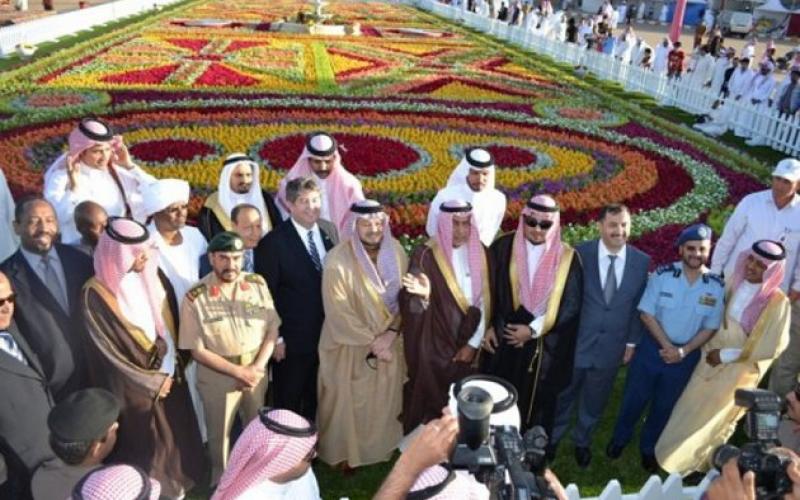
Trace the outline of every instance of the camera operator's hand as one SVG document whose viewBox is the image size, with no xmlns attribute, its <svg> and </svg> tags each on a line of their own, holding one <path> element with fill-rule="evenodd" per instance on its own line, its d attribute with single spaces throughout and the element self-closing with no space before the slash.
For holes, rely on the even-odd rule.
<svg viewBox="0 0 800 500">
<path fill-rule="evenodd" d="M 509 345 L 518 348 L 522 348 L 525 344 L 533 338 L 533 332 L 529 325 L 515 324 L 507 324 L 504 330 L 504 337 Z"/>
<path fill-rule="evenodd" d="M 395 500 L 404 499 L 416 480 L 420 473 L 429 467 L 448 461 L 451 452 L 456 442 L 458 431 L 458 419 L 446 412 L 443 416 L 426 424 L 404 452 L 399 457 L 389 474 L 372 500 Z"/>
<path fill-rule="evenodd" d="M 789 418 L 796 424 L 800 425 L 800 403 L 794 390 L 791 390 L 786 396 L 787 405 L 787 409 L 786 413 Z"/>
<path fill-rule="evenodd" d="M 707 363 L 711 366 L 715 367 L 721 364 L 720 351 L 719 349 L 714 349 L 709 351 L 705 358 Z"/>
<path fill-rule="evenodd" d="M 800 466 L 798 458 L 791 450 L 787 450 L 793 457 L 793 462 L 787 469 L 787 474 L 793 483 L 792 492 L 784 496 L 784 500 L 800 500 Z"/>
<path fill-rule="evenodd" d="M 550 488 L 558 500 L 568 500 L 565 489 L 559 480 L 553 472 L 549 468 L 544 471 L 544 478 L 548 483 Z"/>
<path fill-rule="evenodd" d="M 723 467 L 720 476 L 712 482 L 706 493 L 707 500 L 755 500 L 755 476 L 752 471 L 748 471 L 741 477 L 737 463 L 738 458 L 731 458 Z"/>
<path fill-rule="evenodd" d="M 418 472 L 440 463 L 447 462 L 455 444 L 458 432 L 458 418 L 451 415 L 445 415 L 440 418 L 432 421 L 425 425 L 419 434 L 411 443 L 399 460 L 406 459 L 413 463 Z"/>
</svg>

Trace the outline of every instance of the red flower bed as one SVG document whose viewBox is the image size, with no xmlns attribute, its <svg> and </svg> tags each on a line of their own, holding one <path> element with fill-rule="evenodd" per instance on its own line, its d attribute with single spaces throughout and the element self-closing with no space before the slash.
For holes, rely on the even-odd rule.
<svg viewBox="0 0 800 500">
<path fill-rule="evenodd" d="M 420 159 L 419 155 L 415 150 L 399 141 L 383 137 L 336 133 L 333 134 L 339 143 L 346 151 L 340 151 L 344 163 L 349 171 L 357 174 L 371 176 L 386 172 L 405 169 Z M 257 153 L 273 168 L 280 170 L 287 170 L 292 167 L 303 149 L 306 139 L 304 135 L 298 134 L 284 137 L 264 143 Z"/>
<path fill-rule="evenodd" d="M 167 161 L 171 159 L 177 161 L 189 161 L 197 157 L 201 157 L 216 154 L 217 152 L 216 147 L 198 140 L 171 139 L 169 140 L 154 140 L 135 144 L 130 147 L 130 153 L 137 159 L 146 162 L 154 162 L 159 163 Z"/>
<path fill-rule="evenodd" d="M 212 63 L 208 69 L 194 82 L 197 84 L 211 86 L 251 86 L 259 82 L 257 79 L 241 74 L 221 64 Z"/>
<path fill-rule="evenodd" d="M 533 153 L 527 150 L 515 146 L 499 145 L 491 145 L 486 148 L 492 155 L 497 166 L 501 168 L 522 168 L 534 164 L 537 160 L 537 156 Z"/>
</svg>

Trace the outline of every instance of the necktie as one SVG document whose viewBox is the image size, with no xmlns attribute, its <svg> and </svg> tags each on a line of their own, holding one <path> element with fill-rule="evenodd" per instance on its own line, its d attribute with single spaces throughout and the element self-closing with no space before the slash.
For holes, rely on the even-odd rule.
<svg viewBox="0 0 800 500">
<path fill-rule="evenodd" d="M 309 253 L 312 261 L 317 271 L 321 271 L 321 261 L 319 253 L 313 237 L 313 230 L 309 230 L 307 234 L 308 235 L 308 239 Z"/>
<path fill-rule="evenodd" d="M 60 280 L 52 264 L 52 258 L 48 255 L 43 255 L 40 262 L 46 286 L 65 312 L 69 312 L 68 304 L 64 290 Z"/>
<path fill-rule="evenodd" d="M 605 285 L 603 289 L 603 294 L 606 305 L 610 305 L 617 288 L 617 282 L 614 263 L 617 257 L 616 255 L 609 255 L 609 263 L 606 274 Z"/>
<path fill-rule="evenodd" d="M 254 272 L 253 249 L 247 249 L 244 253 L 244 262 L 243 267 L 245 272 L 249 272 L 250 273 Z"/>
<path fill-rule="evenodd" d="M 25 358 L 18 345 L 11 334 L 6 331 L 0 331 L 0 348 L 7 353 L 19 361 L 26 365 L 28 364 Z"/>
</svg>

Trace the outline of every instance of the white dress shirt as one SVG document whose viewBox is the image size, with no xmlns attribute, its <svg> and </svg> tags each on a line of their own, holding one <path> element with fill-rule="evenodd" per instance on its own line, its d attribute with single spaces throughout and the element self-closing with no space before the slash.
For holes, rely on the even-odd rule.
<svg viewBox="0 0 800 500">
<path fill-rule="evenodd" d="M 470 272 L 468 250 L 467 245 L 463 245 L 453 249 L 452 257 L 454 274 L 459 286 L 467 300 L 469 304 L 473 304 L 473 294 L 471 277 Z M 485 326 L 484 322 L 486 306 L 483 300 L 480 307 L 481 313 L 478 325 L 468 343 L 472 347 L 476 349 L 480 347 L 485 331 Z M 476 293 L 481 293 L 481 290 Z"/>
<path fill-rule="evenodd" d="M 737 323 L 741 323 L 743 314 L 747 306 L 760 289 L 761 284 L 755 284 L 743 281 L 733 294 L 728 307 L 727 315 Z M 720 350 L 720 359 L 722 363 L 730 363 L 738 360 L 742 350 L 741 348 L 724 348 Z"/>
<path fill-rule="evenodd" d="M 720 238 L 715 247 L 710 266 L 712 272 L 718 274 L 722 272 L 728 277 L 732 276 L 737 258 L 742 252 L 750 249 L 755 241 L 766 239 L 780 241 L 786 249 L 786 272 L 781 288 L 786 294 L 791 289 L 800 291 L 800 268 L 798 260 L 798 250 L 800 246 L 800 196 L 796 195 L 790 203 L 779 210 L 775 204 L 771 190 L 765 190 L 745 196 L 740 202 L 727 222 Z"/>
<path fill-rule="evenodd" d="M 601 290 L 605 288 L 605 283 L 610 261 L 609 257 L 611 253 L 605 245 L 602 240 L 599 240 L 598 251 L 598 268 Z M 622 282 L 626 258 L 626 245 L 616 254 L 617 258 L 614 262 L 614 270 L 616 278 L 617 288 L 618 289 Z"/>
<path fill-rule="evenodd" d="M 65 276 L 64 269 L 57 252 L 54 247 L 48 253 L 50 264 L 59 280 L 68 304 L 72 303 L 68 295 Z M 21 253 L 43 284 L 48 284 L 41 265 L 42 256 L 28 251 L 21 247 L 20 246 Z"/>
<path fill-rule="evenodd" d="M 316 223 L 310 228 L 306 228 L 299 224 L 292 218 L 290 218 L 302 241 L 310 255 L 310 247 L 308 239 L 308 232 L 312 231 L 315 245 L 320 258 L 320 262 L 323 263 L 327 253 L 321 236 L 321 232 L 317 223 Z"/>
</svg>

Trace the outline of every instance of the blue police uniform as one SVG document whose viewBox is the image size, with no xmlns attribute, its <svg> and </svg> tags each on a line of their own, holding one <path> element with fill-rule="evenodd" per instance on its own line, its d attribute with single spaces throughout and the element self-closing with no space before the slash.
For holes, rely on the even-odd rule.
<svg viewBox="0 0 800 500">
<path fill-rule="evenodd" d="M 659 356 L 660 345 L 647 333 L 638 346 L 627 375 L 622 404 L 613 435 L 612 444 L 623 448 L 631 439 L 636 425 L 646 405 L 650 403 L 650 412 L 640 434 L 640 450 L 643 455 L 653 456 L 656 443 L 668 420 L 672 410 L 686 385 L 701 355 L 701 350 L 697 349 L 685 356 L 680 362 L 668 364 Z M 671 343 L 677 347 L 685 346 L 700 330 L 715 330 L 719 328 L 723 314 L 724 286 L 722 278 L 707 271 L 691 285 L 686 279 L 680 261 L 659 268 L 650 278 L 638 308 L 642 312 L 654 316 L 668 336 Z"/>
</svg>

